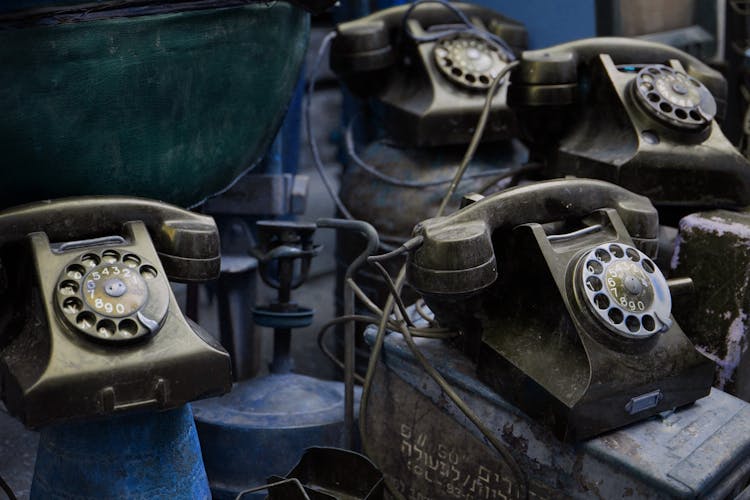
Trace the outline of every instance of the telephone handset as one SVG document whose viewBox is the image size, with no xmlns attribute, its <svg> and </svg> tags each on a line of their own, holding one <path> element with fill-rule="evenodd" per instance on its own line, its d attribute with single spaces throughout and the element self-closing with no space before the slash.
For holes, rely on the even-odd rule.
<svg viewBox="0 0 750 500">
<path fill-rule="evenodd" d="M 492 80 L 526 46 L 527 32 L 521 24 L 489 9 L 465 3 L 452 3 L 447 7 L 437 2 L 389 8 L 359 19 L 338 25 L 331 49 L 330 66 L 353 93 L 361 97 L 375 97 L 384 105 L 386 129 L 392 140 L 404 146 L 426 146 L 467 143 L 470 139 Z M 514 130 L 513 116 L 505 102 L 506 84 L 494 98 L 485 139 L 507 138 Z M 463 21 L 462 16 L 479 30 L 470 29 Z"/>
<path fill-rule="evenodd" d="M 211 218 L 156 201 L 123 197 L 81 197 L 31 204 L 0 212 L 0 256 L 3 264 L 5 287 L 0 293 L 0 379 L 3 399 L 10 412 L 32 428 L 67 419 L 104 415 L 136 408 L 170 409 L 200 397 L 227 392 L 231 386 L 230 358 L 213 339 L 181 314 L 168 281 L 204 281 L 218 276 L 220 254 L 217 228 Z"/>
<path fill-rule="evenodd" d="M 691 402 L 708 394 L 712 381 L 712 363 L 698 353 L 670 315 L 671 302 L 668 284 L 653 261 L 657 249 L 658 219 L 656 210 L 648 199 L 601 180 L 578 179 L 548 181 L 504 191 L 474 203 L 449 216 L 424 221 L 414 229 L 423 239 L 421 247 L 410 254 L 406 278 L 422 295 L 441 323 L 461 330 L 464 351 L 477 362 L 477 374 L 487 384 L 531 416 L 546 422 L 561 439 L 580 440 Z"/>
<path fill-rule="evenodd" d="M 592 38 L 522 53 L 519 68 L 513 72 L 508 93 L 508 104 L 516 111 L 524 140 L 529 144 L 532 158 L 545 163 L 550 177 L 569 175 L 607 180 L 650 198 L 659 208 L 668 207 L 679 215 L 705 206 L 736 206 L 750 204 L 750 165 L 725 137 L 716 121 L 723 116 L 726 105 L 727 84 L 722 75 L 699 60 L 672 47 L 656 43 L 622 38 Z"/>
</svg>

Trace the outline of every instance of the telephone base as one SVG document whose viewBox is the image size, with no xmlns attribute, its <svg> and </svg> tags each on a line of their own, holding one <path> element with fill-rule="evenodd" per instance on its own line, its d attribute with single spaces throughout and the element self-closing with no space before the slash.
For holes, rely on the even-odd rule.
<svg viewBox="0 0 750 500">
<path fill-rule="evenodd" d="M 541 424 L 532 420 L 477 379 L 474 366 L 463 354 L 439 341 L 419 339 L 418 344 L 421 351 L 468 405 L 510 450 L 526 476 L 530 498 L 623 498 L 690 498 L 706 496 L 720 498 L 736 494 L 745 486 L 750 475 L 750 435 L 745 431 L 750 422 L 750 405 L 714 388 L 708 396 L 669 415 L 657 416 L 580 443 L 575 446 L 559 441 Z M 396 486 L 407 498 L 519 498 L 519 486 L 496 452 L 486 445 L 479 432 L 447 398 L 414 358 L 399 334 L 392 333 L 386 339 L 382 358 L 375 375 L 366 418 L 366 439 L 371 457 L 380 467 L 389 483 Z M 367 342 L 373 342 L 375 331 L 371 326 L 366 333 Z"/>
</svg>

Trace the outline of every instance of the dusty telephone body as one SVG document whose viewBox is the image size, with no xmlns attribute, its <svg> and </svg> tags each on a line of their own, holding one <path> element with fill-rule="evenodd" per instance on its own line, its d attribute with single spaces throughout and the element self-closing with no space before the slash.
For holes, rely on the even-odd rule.
<svg viewBox="0 0 750 500">
<path fill-rule="evenodd" d="M 692 402 L 707 395 L 712 383 L 712 362 L 698 353 L 671 316 L 671 298 L 667 282 L 653 262 L 658 236 L 658 215 L 648 199 L 606 182 L 583 179 L 549 181 L 510 189 L 474 203 L 448 217 L 425 220 L 414 229 L 425 241 L 410 257 L 406 278 L 422 295 L 441 323 L 461 330 L 463 351 L 477 363 L 478 378 L 527 414 L 546 423 L 560 440 L 581 440 Z"/>
<path fill-rule="evenodd" d="M 417 361 L 398 332 L 386 336 L 382 357 L 375 374 L 366 419 L 368 452 L 389 483 L 408 498 L 732 498 L 745 488 L 748 482 L 750 405 L 711 387 L 712 364 L 697 353 L 668 313 L 669 292 L 658 270 L 650 266 L 657 239 L 657 213 L 648 199 L 605 182 L 581 179 L 547 181 L 502 192 L 475 202 L 448 216 L 424 221 L 414 229 L 425 241 L 409 258 L 407 279 L 421 291 L 440 324 L 461 329 L 457 343 L 418 338 L 420 351 L 507 449 L 521 473 L 517 475 L 448 398 Z M 639 316 L 639 329 L 630 330 L 627 316 Z M 625 318 L 617 322 L 608 319 L 610 312 L 620 310 Z M 629 312 L 631 298 L 645 301 L 643 311 L 634 299 L 636 314 Z M 615 306 L 615 294 L 628 296 L 627 304 Z M 370 326 L 365 336 L 372 343 L 376 329 Z M 647 314 L 660 324 L 652 330 L 648 324 Z M 601 308 L 600 291 L 611 304 Z M 597 292 L 595 279 L 601 276 L 603 288 Z M 412 311 L 418 325 L 421 316 Z"/>
<path fill-rule="evenodd" d="M 725 110 L 727 85 L 722 75 L 699 60 L 674 48 L 655 43 L 621 38 L 591 38 L 524 53 L 520 56 L 520 65 L 512 74 L 507 100 L 516 113 L 532 159 L 544 163 L 547 177 L 574 176 L 603 179 L 649 197 L 660 212 L 662 221 L 674 225 L 679 218 L 696 209 L 743 206 L 750 203 L 750 164 L 725 137 L 719 125 Z"/>
<path fill-rule="evenodd" d="M 143 447 L 137 452 L 147 457 L 150 445 L 134 437 L 156 427 L 169 436 L 168 428 L 184 434 L 181 441 L 158 443 L 185 453 L 185 466 L 194 458 L 195 471 L 171 469 L 169 454 L 161 461 L 164 482 L 173 484 L 175 496 L 204 495 L 207 487 L 191 414 L 185 404 L 193 400 L 226 392 L 231 388 L 231 369 L 228 355 L 211 337 L 181 314 L 168 281 L 204 281 L 217 275 L 219 268 L 219 236 L 213 219 L 155 201 L 121 197 L 83 197 L 24 205 L 1 212 L 3 279 L 0 343 L 0 376 L 3 399 L 10 413 L 32 428 L 41 428 L 42 435 L 31 496 L 41 498 L 70 488 L 70 494 L 86 495 L 84 479 L 94 475 L 73 451 L 99 447 L 98 481 L 107 476 L 105 465 L 128 464 L 137 487 L 152 486 L 143 467 L 124 451 L 130 445 Z M 99 485 L 99 494 L 133 492 L 111 479 Z M 143 431 L 119 441 L 136 426 Z M 188 491 L 180 489 L 189 480 Z"/>
<path fill-rule="evenodd" d="M 399 145 L 417 147 L 468 143 L 484 102 L 484 96 L 493 79 L 526 45 L 527 34 L 523 25 L 496 12 L 479 6 L 461 3 L 454 4 L 478 28 L 507 41 L 505 48 L 473 32 L 461 29 L 461 20 L 443 5 L 429 3 L 419 6 L 405 19 L 409 6 L 394 7 L 380 11 L 360 19 L 340 24 L 331 48 L 330 66 L 356 96 L 376 99 L 383 107 L 383 121 L 390 140 Z M 505 102 L 506 88 L 500 88 L 493 102 L 485 138 L 492 140 L 509 138 L 513 131 L 513 115 Z"/>
<path fill-rule="evenodd" d="M 366 122 L 363 128 L 354 128 L 354 144 L 362 160 L 388 176 L 417 184 L 452 177 L 465 151 L 480 115 L 490 80 L 527 46 L 527 32 L 523 25 L 495 11 L 475 5 L 456 2 L 454 6 L 462 11 L 475 26 L 503 39 L 511 49 L 512 55 L 465 28 L 453 12 L 435 2 L 418 5 L 404 22 L 409 5 L 391 8 L 339 25 L 331 48 L 330 65 L 347 89 L 362 100 L 351 107 L 365 109 L 353 123 Z M 349 158 L 342 180 L 340 197 L 355 217 L 370 222 L 378 231 L 382 242 L 397 246 L 408 238 L 415 223 L 435 213 L 448 184 L 415 188 L 385 182 L 359 167 Z M 508 141 L 516 132 L 515 118 L 506 102 L 507 82 L 499 88 L 493 102 L 482 145 L 467 171 L 468 176 L 522 163 L 527 155 L 522 145 Z M 359 237 L 341 233 L 338 237 L 339 275 L 341 284 L 348 261 L 353 261 L 364 246 Z M 379 277 L 361 272 L 358 281 L 377 303 L 384 302 L 387 289 Z M 480 190 L 490 177 L 462 181 L 458 193 Z M 405 30 L 417 38 L 438 37 L 432 41 L 417 42 Z M 458 207 L 458 196 L 451 202 L 451 207 Z"/>
</svg>

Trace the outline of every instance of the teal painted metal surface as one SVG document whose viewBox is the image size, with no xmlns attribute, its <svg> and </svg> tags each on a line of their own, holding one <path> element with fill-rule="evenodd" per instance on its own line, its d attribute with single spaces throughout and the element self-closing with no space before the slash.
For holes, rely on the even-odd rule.
<svg viewBox="0 0 750 500">
<path fill-rule="evenodd" d="M 123 194 L 153 198 L 188 207 L 219 191 L 260 159 L 278 130 L 295 87 L 306 48 L 309 30 L 309 16 L 298 8 L 282 2 L 228 8 L 0 30 L 0 145 L 3 181 L 0 185 L 0 206 L 4 207 L 34 200 L 84 194 Z"/>
</svg>

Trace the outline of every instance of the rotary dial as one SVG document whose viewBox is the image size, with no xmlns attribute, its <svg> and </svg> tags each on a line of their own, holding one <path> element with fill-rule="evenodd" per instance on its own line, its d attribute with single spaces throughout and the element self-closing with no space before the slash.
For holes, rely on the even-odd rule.
<svg viewBox="0 0 750 500">
<path fill-rule="evenodd" d="M 662 121 L 677 127 L 687 129 L 700 129 L 711 123 L 716 113 L 716 102 L 708 89 L 696 79 L 665 65 L 649 65 L 640 70 L 633 83 L 634 91 L 636 98 L 646 110 L 650 114 Z"/>
<path fill-rule="evenodd" d="M 58 308 L 64 321 L 76 331 L 96 340 L 118 343 L 131 340 L 155 333 L 160 327 L 166 315 L 169 299 L 168 286 L 155 267 L 133 253 L 125 253 L 112 249 L 82 254 L 67 265 L 59 279 L 55 294 Z"/>
<path fill-rule="evenodd" d="M 480 37 L 465 33 L 461 33 L 444 37 L 437 41 L 433 53 L 436 64 L 443 74 L 451 81 L 465 87 L 481 90 L 488 89 L 494 79 L 507 64 L 505 56 L 499 48 Z"/>
<path fill-rule="evenodd" d="M 584 255 L 581 261 L 581 269 L 579 285 L 584 292 L 590 309 L 609 329 L 624 337 L 638 339 L 650 337 L 659 331 L 666 331 L 671 324 L 671 298 L 666 281 L 660 271 L 646 255 L 631 246 L 620 244 L 605 244 L 597 247 Z"/>
</svg>

